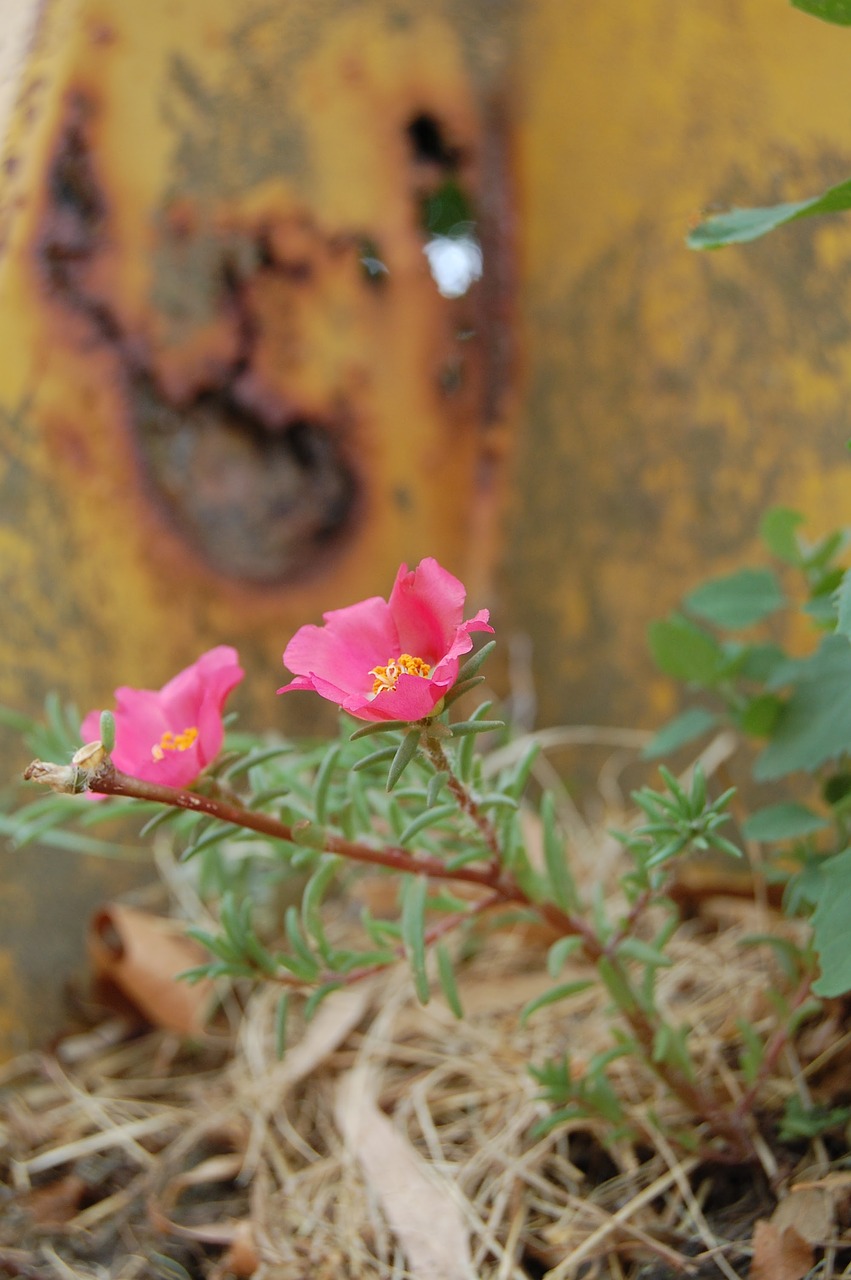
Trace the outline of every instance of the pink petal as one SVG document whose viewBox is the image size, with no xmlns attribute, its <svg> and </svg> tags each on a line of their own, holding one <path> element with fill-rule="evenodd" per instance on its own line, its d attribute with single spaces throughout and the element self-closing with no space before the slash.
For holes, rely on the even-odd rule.
<svg viewBox="0 0 851 1280">
<path fill-rule="evenodd" d="M 284 665 L 296 675 L 321 678 L 327 685 L 347 693 L 364 693 L 372 690 L 373 677 L 368 673 L 378 665 L 385 665 L 389 659 L 399 655 L 398 639 L 387 602 L 378 597 L 372 597 L 349 607 L 324 614 L 325 626 L 308 625 L 299 629 L 288 644 L 283 656 Z M 295 686 L 285 686 L 284 691 Z"/>
<path fill-rule="evenodd" d="M 415 570 L 409 572 L 406 565 L 401 566 L 390 596 L 389 605 L 398 634 L 400 650 L 423 658 L 432 665 L 445 653 L 462 618 L 466 594 L 465 586 L 430 556 L 421 561 Z"/>
</svg>

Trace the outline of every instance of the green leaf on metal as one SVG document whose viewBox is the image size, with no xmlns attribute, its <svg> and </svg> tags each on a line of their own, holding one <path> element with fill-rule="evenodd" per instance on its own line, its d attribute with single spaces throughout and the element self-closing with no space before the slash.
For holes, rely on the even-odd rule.
<svg viewBox="0 0 851 1280">
<path fill-rule="evenodd" d="M 846 180 L 817 196 L 803 201 L 782 203 L 775 206 L 737 209 L 710 218 L 691 230 L 686 238 L 687 245 L 693 249 L 711 249 L 754 240 L 781 226 L 804 217 L 847 210 L 851 207 L 851 180 Z"/>
<path fill-rule="evenodd" d="M 673 678 L 687 683 L 711 687 L 720 679 L 725 663 L 725 656 L 719 644 L 706 632 L 680 615 L 674 614 L 670 618 L 652 623 L 648 630 L 649 646 L 653 657 L 660 670 Z"/>
<path fill-rule="evenodd" d="M 684 604 L 688 612 L 720 628 L 736 630 L 750 626 L 768 617 L 786 603 L 785 596 L 774 573 L 768 569 L 744 569 L 730 575 L 704 583 L 685 598 Z"/>
<path fill-rule="evenodd" d="M 792 6 L 804 12 L 828 22 L 845 26 L 851 25 L 851 0 L 791 0 Z"/>
<path fill-rule="evenodd" d="M 836 596 L 838 612 L 836 631 L 851 642 L 851 573 L 845 572 Z"/>
<path fill-rule="evenodd" d="M 827 820 L 806 806 L 796 802 L 783 802 L 766 807 L 755 812 L 743 823 L 742 830 L 747 839 L 770 842 L 799 838 L 811 834 L 828 826 Z"/>
<path fill-rule="evenodd" d="M 799 566 L 802 561 L 802 554 L 796 532 L 797 528 L 804 522 L 804 518 L 800 513 L 789 508 L 775 507 L 766 512 L 760 523 L 760 535 L 766 546 L 777 559 L 792 566 Z"/>
</svg>

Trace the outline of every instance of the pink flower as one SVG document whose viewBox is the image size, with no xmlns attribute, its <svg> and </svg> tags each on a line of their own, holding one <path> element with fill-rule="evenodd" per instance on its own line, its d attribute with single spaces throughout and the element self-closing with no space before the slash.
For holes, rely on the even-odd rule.
<svg viewBox="0 0 851 1280">
<path fill-rule="evenodd" d="M 459 659 L 472 648 L 471 632 L 492 632 L 487 609 L 462 622 L 467 589 L 433 558 L 426 558 L 412 571 L 402 564 L 388 601 L 374 596 L 351 606 L 323 614 L 325 626 L 304 625 L 289 642 L 282 659 L 297 678 L 277 691 L 313 690 L 357 718 L 370 721 L 396 720 L 415 721 L 431 715 L 458 677 Z"/>
<path fill-rule="evenodd" d="M 116 690 L 116 739 L 111 756 L 117 769 L 140 779 L 181 788 L 191 785 L 202 771 L 220 752 L 224 735 L 222 716 L 225 699 L 244 676 L 235 648 L 220 645 L 203 654 L 195 663 L 183 670 L 158 691 L 121 687 Z M 84 719 L 81 731 L 85 743 L 100 737 L 100 711 L 92 711 Z"/>
</svg>

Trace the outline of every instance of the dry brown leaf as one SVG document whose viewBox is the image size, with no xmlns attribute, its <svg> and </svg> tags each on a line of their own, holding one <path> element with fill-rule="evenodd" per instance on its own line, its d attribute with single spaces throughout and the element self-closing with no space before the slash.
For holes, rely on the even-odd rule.
<svg viewBox="0 0 851 1280">
<path fill-rule="evenodd" d="M 808 1186 L 794 1189 L 779 1202 L 770 1220 L 780 1231 L 792 1226 L 804 1241 L 814 1244 L 826 1241 L 832 1233 L 834 1222 L 834 1200 L 831 1191 L 827 1187 Z"/>
<path fill-rule="evenodd" d="M 254 1226 L 250 1219 L 243 1219 L 234 1224 L 234 1236 L 232 1242 L 223 1257 L 217 1269 L 222 1275 L 235 1276 L 242 1280 L 253 1275 L 260 1265 L 260 1260 L 256 1246 Z"/>
<path fill-rule="evenodd" d="M 111 991 L 117 992 L 150 1023 L 185 1036 L 202 1034 L 213 995 L 213 983 L 204 980 L 191 985 L 177 976 L 205 959 L 205 954 L 175 922 L 117 903 L 109 903 L 95 913 L 90 923 L 87 942 L 96 987 L 107 1000 Z"/>
<path fill-rule="evenodd" d="M 88 1189 L 85 1180 L 76 1174 L 70 1173 L 46 1185 L 32 1189 L 20 1199 L 20 1204 L 33 1223 L 43 1228 L 60 1226 L 70 1221 L 77 1213 L 84 1195 Z"/>
<path fill-rule="evenodd" d="M 750 1280 L 802 1280 L 813 1266 L 813 1250 L 792 1225 L 782 1228 L 765 1219 L 756 1222 L 753 1238 L 753 1259 L 750 1272 Z"/>
<path fill-rule="evenodd" d="M 373 1099 L 367 1069 L 358 1066 L 344 1077 L 337 1091 L 335 1119 L 348 1151 L 357 1159 L 384 1212 L 390 1226 L 406 1255 L 411 1276 L 416 1280 L 474 1280 L 467 1229 L 456 1200 L 448 1184 L 426 1166 L 413 1147 L 376 1105 Z"/>
</svg>

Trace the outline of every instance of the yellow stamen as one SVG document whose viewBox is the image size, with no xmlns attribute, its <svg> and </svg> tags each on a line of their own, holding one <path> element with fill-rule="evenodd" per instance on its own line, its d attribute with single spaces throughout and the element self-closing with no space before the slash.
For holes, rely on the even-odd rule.
<svg viewBox="0 0 851 1280">
<path fill-rule="evenodd" d="M 174 734 L 170 729 L 164 732 L 159 743 L 155 744 L 151 749 L 152 758 L 157 761 L 162 760 L 167 751 L 185 751 L 192 747 L 198 737 L 199 730 L 194 726 L 189 726 L 180 733 Z"/>
<path fill-rule="evenodd" d="M 386 666 L 377 666 L 368 673 L 375 676 L 372 693 L 377 694 L 383 691 L 395 691 L 399 678 L 403 674 L 409 674 L 427 678 L 431 671 L 431 666 L 421 658 L 407 654 L 401 654 L 398 658 L 389 660 Z"/>
</svg>

